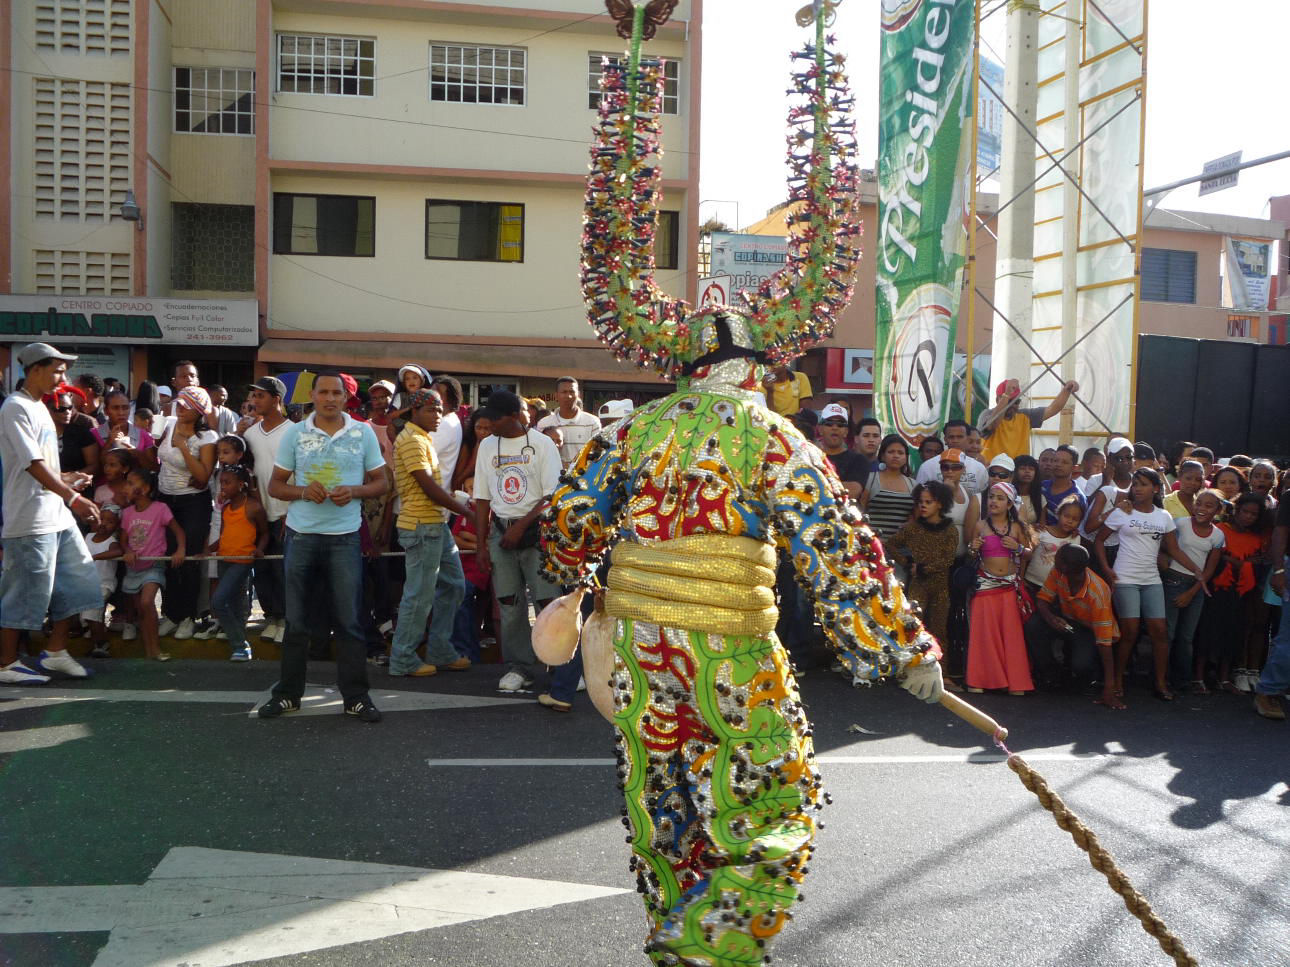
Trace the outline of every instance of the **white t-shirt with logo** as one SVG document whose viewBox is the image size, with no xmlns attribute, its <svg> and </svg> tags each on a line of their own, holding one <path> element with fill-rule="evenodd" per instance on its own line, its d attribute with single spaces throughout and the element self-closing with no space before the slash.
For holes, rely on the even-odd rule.
<svg viewBox="0 0 1290 967">
<path fill-rule="evenodd" d="M 1199 567 L 1203 568 L 1211 550 L 1224 547 L 1226 542 L 1225 534 L 1220 527 L 1211 524 L 1211 532 L 1208 536 L 1202 537 L 1196 534 L 1192 518 L 1177 519 L 1177 537 L 1180 548 Z M 1171 560 L 1169 570 L 1186 575 L 1192 574 L 1177 561 Z"/>
<path fill-rule="evenodd" d="M 5 539 L 56 533 L 75 525 L 75 519 L 58 494 L 45 488 L 27 469 L 39 459 L 55 477 L 60 473 L 59 443 L 56 430 L 48 409 L 43 402 L 33 399 L 21 389 L 6 398 L 0 410 L 0 461 L 3 465 L 3 535 Z"/>
<path fill-rule="evenodd" d="M 1128 514 L 1117 507 L 1106 520 L 1104 525 L 1120 535 L 1119 551 L 1114 564 L 1114 571 L 1120 583 L 1139 585 L 1161 584 L 1161 578 L 1156 559 L 1162 548 L 1162 541 L 1165 535 L 1178 530 L 1174 518 L 1161 508 L 1153 508 L 1149 513 L 1133 510 Z"/>
<path fill-rule="evenodd" d="M 480 444 L 477 452 L 473 498 L 488 500 L 493 515 L 508 520 L 522 518 L 537 506 L 543 498 L 554 493 L 558 487 L 562 468 L 559 450 L 547 435 L 531 428 L 523 435 L 515 438 L 489 437 Z"/>
<path fill-rule="evenodd" d="M 541 431 L 554 427 L 561 428 L 563 441 L 559 449 L 563 464 L 567 467 L 576 459 L 585 445 L 601 429 L 601 422 L 597 416 L 581 408 L 573 418 L 567 419 L 560 415 L 558 410 L 539 421 L 536 428 Z"/>
</svg>

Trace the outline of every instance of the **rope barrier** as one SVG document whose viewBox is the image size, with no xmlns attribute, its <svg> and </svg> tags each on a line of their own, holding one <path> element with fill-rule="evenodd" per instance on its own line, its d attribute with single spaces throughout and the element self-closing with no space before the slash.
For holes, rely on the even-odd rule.
<svg viewBox="0 0 1290 967">
<path fill-rule="evenodd" d="M 1052 814 L 1059 828 L 1069 833 L 1076 845 L 1088 855 L 1091 866 L 1105 877 L 1112 890 L 1121 897 L 1126 907 L 1140 922 L 1144 930 L 1158 942 L 1161 948 L 1180 967 L 1198 967 L 1198 961 L 1188 953 L 1181 941 L 1155 912 L 1146 898 L 1133 887 L 1128 877 L 1119 867 L 1109 852 L 1048 784 L 1044 777 L 1031 768 L 1020 755 L 1011 752 L 1004 743 L 1009 732 L 985 713 L 947 691 L 939 701 L 944 707 L 991 737 L 995 744 L 1007 757 L 1007 764 L 1028 790 L 1034 794 L 1043 808 Z"/>
</svg>

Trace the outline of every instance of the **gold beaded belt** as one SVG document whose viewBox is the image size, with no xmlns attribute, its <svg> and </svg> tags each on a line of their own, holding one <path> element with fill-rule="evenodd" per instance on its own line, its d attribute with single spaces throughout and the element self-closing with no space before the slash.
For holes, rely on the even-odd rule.
<svg viewBox="0 0 1290 967">
<path fill-rule="evenodd" d="M 775 600 L 775 553 L 772 545 L 754 539 L 724 535 L 697 535 L 650 544 L 620 543 L 613 550 L 605 600 L 606 611 L 612 616 L 683 629 L 731 635 L 769 635 L 774 629 L 778 615 Z"/>
</svg>

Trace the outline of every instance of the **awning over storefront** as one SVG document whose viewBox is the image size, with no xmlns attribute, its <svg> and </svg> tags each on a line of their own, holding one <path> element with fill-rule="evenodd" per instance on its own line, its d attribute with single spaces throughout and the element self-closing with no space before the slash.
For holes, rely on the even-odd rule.
<svg viewBox="0 0 1290 967">
<path fill-rule="evenodd" d="M 516 377 L 553 378 L 568 375 L 584 381 L 596 381 L 664 386 L 652 371 L 618 363 L 604 348 L 594 342 L 546 340 L 537 345 L 494 344 L 457 342 L 420 342 L 271 338 L 262 343 L 257 361 L 276 366 L 395 371 L 405 363 L 416 363 L 436 372 Z"/>
</svg>

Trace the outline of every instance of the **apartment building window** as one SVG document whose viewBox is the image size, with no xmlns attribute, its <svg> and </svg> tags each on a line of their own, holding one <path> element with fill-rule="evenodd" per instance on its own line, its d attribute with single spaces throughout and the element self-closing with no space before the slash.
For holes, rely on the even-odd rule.
<svg viewBox="0 0 1290 967">
<path fill-rule="evenodd" d="M 274 193 L 274 252 L 278 254 L 365 257 L 374 256 L 375 197 Z"/>
<path fill-rule="evenodd" d="M 1194 304 L 1196 300 L 1196 280 L 1197 252 L 1187 250 L 1171 250 L 1144 248 L 1142 257 L 1141 298 L 1150 301 Z"/>
<path fill-rule="evenodd" d="M 35 4 L 35 31 L 37 48 L 61 53 L 118 56 L 130 54 L 131 0 L 38 0 Z"/>
<path fill-rule="evenodd" d="M 373 96 L 375 79 L 374 64 L 374 40 L 356 37 L 278 34 L 278 90 L 282 92 L 353 96 Z"/>
<path fill-rule="evenodd" d="M 656 269 L 679 269 L 680 212 L 676 211 L 659 211 L 655 239 L 655 259 Z"/>
<path fill-rule="evenodd" d="M 426 258 L 468 261 L 522 262 L 524 254 L 524 206 L 520 204 L 439 200 L 431 199 L 426 204 Z"/>
<path fill-rule="evenodd" d="M 182 133 L 227 134 L 249 135 L 254 133 L 254 71 L 249 69 L 175 67 L 175 131 Z"/>
<path fill-rule="evenodd" d="M 174 203 L 172 207 L 172 250 L 171 287 L 176 290 L 204 290 L 228 292 L 248 292 L 254 290 L 254 206 Z"/>
<path fill-rule="evenodd" d="M 527 52 L 524 48 L 493 47 L 432 43 L 430 47 L 430 101 L 510 105 L 525 105 Z"/>
<path fill-rule="evenodd" d="M 625 63 L 621 54 L 591 52 L 588 56 L 588 105 L 590 109 L 599 110 L 601 97 L 600 86 L 603 73 L 602 64 L 606 60 L 613 64 Z M 679 115 L 680 60 L 670 59 L 663 64 L 662 112 L 666 115 Z"/>
</svg>

